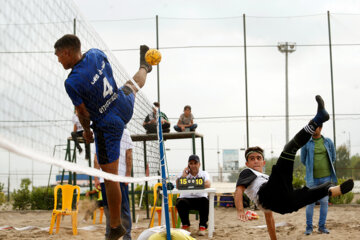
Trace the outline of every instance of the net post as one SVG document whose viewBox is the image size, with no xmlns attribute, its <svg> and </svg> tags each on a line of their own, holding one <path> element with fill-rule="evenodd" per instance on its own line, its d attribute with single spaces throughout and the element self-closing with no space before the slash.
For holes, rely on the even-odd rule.
<svg viewBox="0 0 360 240">
<path fill-rule="evenodd" d="M 149 219 L 150 215 L 149 217 L 149 212 L 148 195 L 148 183 L 146 180 L 145 185 L 145 201 L 146 209 L 147 219 Z M 146 141 L 143 141 L 144 149 L 144 166 L 145 176 L 146 174 L 147 160 L 147 156 Z"/>
<path fill-rule="evenodd" d="M 166 180 L 165 161 L 164 156 L 164 151 L 163 138 L 161 121 L 160 108 L 158 110 L 158 137 L 159 141 L 160 159 L 161 170 L 162 180 L 163 197 L 164 201 L 164 209 L 162 209 L 165 215 L 166 230 L 167 236 L 167 240 L 171 240 L 170 225 L 169 213 L 168 198 Z"/>
</svg>

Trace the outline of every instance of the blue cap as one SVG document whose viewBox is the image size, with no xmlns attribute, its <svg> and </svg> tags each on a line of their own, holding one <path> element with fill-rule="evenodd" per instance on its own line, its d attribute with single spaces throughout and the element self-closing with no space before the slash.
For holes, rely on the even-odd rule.
<svg viewBox="0 0 360 240">
<path fill-rule="evenodd" d="M 197 162 L 201 162 L 200 161 L 199 157 L 195 154 L 191 155 L 190 154 L 188 161 L 189 163 L 192 159 L 193 160 Z"/>
</svg>

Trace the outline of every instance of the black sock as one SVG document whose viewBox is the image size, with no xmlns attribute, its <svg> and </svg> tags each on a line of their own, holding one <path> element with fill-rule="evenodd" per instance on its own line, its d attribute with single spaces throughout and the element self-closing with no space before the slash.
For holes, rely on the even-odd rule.
<svg viewBox="0 0 360 240">
<path fill-rule="evenodd" d="M 316 98 L 316 100 L 318 104 L 317 113 L 313 120 L 317 125 L 317 126 L 321 126 L 322 124 L 323 123 L 329 120 L 330 117 L 329 116 L 328 112 L 326 111 L 324 102 L 321 96 L 319 95 L 317 95 Z"/>
<path fill-rule="evenodd" d="M 307 143 L 312 135 L 313 135 L 316 129 L 329 119 L 329 115 L 325 109 L 324 104 L 324 102 L 321 96 L 317 95 L 316 100 L 318 104 L 317 113 L 315 117 L 310 121 L 308 125 L 307 125 L 295 135 L 295 137 L 288 142 L 285 146 L 283 151 L 292 154 L 296 154 L 297 150 L 299 149 Z"/>
</svg>

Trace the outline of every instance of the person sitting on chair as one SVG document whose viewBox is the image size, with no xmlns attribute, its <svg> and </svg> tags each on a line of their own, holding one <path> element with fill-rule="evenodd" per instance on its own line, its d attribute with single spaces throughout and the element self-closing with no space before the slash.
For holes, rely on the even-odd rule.
<svg viewBox="0 0 360 240">
<path fill-rule="evenodd" d="M 197 129 L 197 123 L 196 125 L 193 121 L 194 117 L 192 113 L 191 112 L 191 106 L 187 105 L 184 108 L 184 113 L 180 115 L 177 125 L 174 126 L 174 129 L 178 132 L 191 131 L 195 131 L 196 127 Z"/>
<path fill-rule="evenodd" d="M 154 102 L 154 107 L 152 107 L 152 112 L 146 116 L 146 117 L 143 123 L 143 127 L 146 129 L 146 133 L 148 134 L 153 133 L 157 133 L 157 111 L 160 106 L 158 102 Z M 170 123 L 165 113 L 161 112 L 160 113 L 162 128 L 162 129 L 164 133 L 169 133 L 170 131 Z"/>
<path fill-rule="evenodd" d="M 178 210 L 182 225 L 182 229 L 189 230 L 190 226 L 189 215 L 189 210 L 198 210 L 200 216 L 199 229 L 198 234 L 204 237 L 207 226 L 209 210 L 209 202 L 207 193 L 181 193 L 179 197 L 176 202 L 176 207 Z M 188 166 L 178 175 L 178 179 L 181 178 L 193 179 L 194 178 L 202 178 L 205 183 L 205 188 L 209 188 L 211 184 L 209 174 L 205 171 L 200 170 L 200 158 L 196 155 L 191 155 L 188 160 Z"/>
<path fill-rule="evenodd" d="M 77 109 L 76 111 L 75 109 L 75 113 L 72 118 L 72 121 L 74 125 L 73 130 L 73 132 L 71 132 L 71 135 L 76 147 L 79 151 L 79 153 L 82 153 L 82 149 L 79 143 L 78 138 L 83 136 L 83 128 L 81 124 L 77 115 L 78 115 Z M 90 158 L 90 144 L 89 144 L 85 142 L 85 158 L 88 159 Z"/>
</svg>

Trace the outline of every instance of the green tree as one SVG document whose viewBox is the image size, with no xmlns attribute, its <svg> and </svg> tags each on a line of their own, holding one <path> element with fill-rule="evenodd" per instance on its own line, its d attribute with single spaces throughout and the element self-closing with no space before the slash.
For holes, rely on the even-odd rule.
<svg viewBox="0 0 360 240">
<path fill-rule="evenodd" d="M 239 173 L 244 169 L 247 167 L 245 166 L 241 168 L 237 171 L 231 172 L 229 176 L 228 177 L 228 181 L 231 182 L 237 182 L 238 176 L 239 178 Z"/>
<path fill-rule="evenodd" d="M 6 201 L 4 191 L 3 193 L 4 188 L 4 184 L 2 183 L 0 183 L 0 206 Z"/>
<path fill-rule="evenodd" d="M 355 179 L 360 179 L 360 156 L 359 154 L 355 154 L 357 155 L 352 156 L 350 160 L 351 164 L 352 172 L 352 177 Z"/>
<path fill-rule="evenodd" d="M 279 158 L 272 158 L 270 159 L 265 159 L 266 162 L 265 167 L 265 174 L 270 175 L 272 170 L 273 165 L 275 165 L 278 159 Z"/>
<path fill-rule="evenodd" d="M 345 144 L 340 146 L 339 146 L 336 151 L 337 156 L 336 165 L 336 169 L 337 177 L 340 178 L 346 178 L 352 175 L 351 164 L 350 157 L 350 153 Z"/>
<path fill-rule="evenodd" d="M 294 174 L 296 174 L 298 176 L 305 176 L 306 170 L 306 169 L 305 165 L 302 164 L 300 159 L 300 155 L 296 155 L 294 163 Z"/>
<path fill-rule="evenodd" d="M 20 188 L 19 190 L 15 190 L 12 196 L 14 202 L 13 205 L 13 209 L 25 210 L 30 208 L 31 204 L 31 194 L 29 188 L 29 184 L 30 186 L 31 182 L 29 178 L 26 178 L 21 180 Z"/>
</svg>

